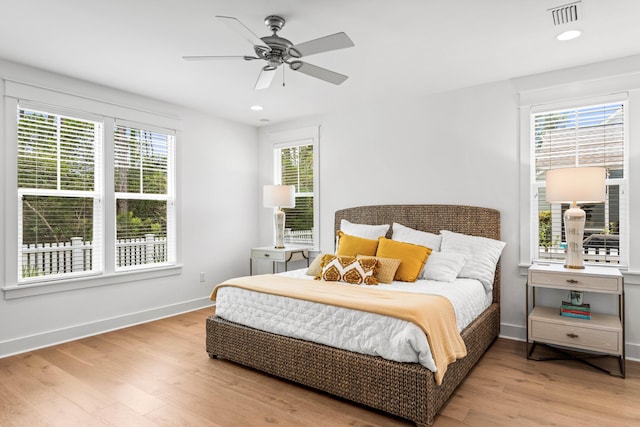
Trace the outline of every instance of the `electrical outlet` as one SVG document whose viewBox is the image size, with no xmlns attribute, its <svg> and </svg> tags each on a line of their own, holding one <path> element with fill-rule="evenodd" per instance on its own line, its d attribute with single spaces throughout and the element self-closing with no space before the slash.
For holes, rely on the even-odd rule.
<svg viewBox="0 0 640 427">
<path fill-rule="evenodd" d="M 205 282 L 205 272 L 200 272 L 200 282 Z"/>
</svg>

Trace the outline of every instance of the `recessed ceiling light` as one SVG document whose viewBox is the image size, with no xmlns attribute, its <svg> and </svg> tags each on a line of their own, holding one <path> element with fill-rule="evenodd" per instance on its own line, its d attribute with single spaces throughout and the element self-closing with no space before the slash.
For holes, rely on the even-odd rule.
<svg viewBox="0 0 640 427">
<path fill-rule="evenodd" d="M 577 38 L 581 35 L 581 31 L 579 30 L 569 30 L 564 32 L 557 35 L 555 39 L 562 41 L 566 41 L 571 40 Z"/>
<path fill-rule="evenodd" d="M 263 107 L 258 105 L 254 105 L 249 108 L 254 111 L 259 111 L 263 110 Z"/>
</svg>

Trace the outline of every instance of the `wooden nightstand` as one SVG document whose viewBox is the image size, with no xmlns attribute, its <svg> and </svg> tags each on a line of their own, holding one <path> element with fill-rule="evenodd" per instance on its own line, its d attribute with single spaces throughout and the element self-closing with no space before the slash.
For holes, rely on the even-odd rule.
<svg viewBox="0 0 640 427">
<path fill-rule="evenodd" d="M 305 247 L 298 247 L 288 246 L 282 249 L 278 249 L 271 246 L 266 247 L 257 247 L 251 249 L 250 264 L 250 275 L 253 275 L 253 260 L 268 260 L 272 262 L 272 272 L 276 273 L 275 264 L 278 263 L 284 263 L 284 270 L 287 271 L 288 263 L 292 261 L 305 260 L 308 268 L 309 264 L 309 248 Z"/>
<path fill-rule="evenodd" d="M 537 360 L 576 359 L 613 375 L 625 377 L 624 298 L 624 279 L 618 268 L 589 266 L 584 269 L 569 269 L 557 264 L 534 264 L 529 268 L 526 293 L 527 333 L 527 358 Z M 560 316 L 560 300 L 554 307 L 536 306 L 536 288 L 547 288 L 599 293 L 614 294 L 618 296 L 618 315 L 610 315 L 591 312 L 591 320 Z M 536 344 L 543 344 L 554 351 L 550 354 L 535 356 Z M 595 361 L 612 357 L 618 360 L 618 367 L 607 366 Z"/>
</svg>

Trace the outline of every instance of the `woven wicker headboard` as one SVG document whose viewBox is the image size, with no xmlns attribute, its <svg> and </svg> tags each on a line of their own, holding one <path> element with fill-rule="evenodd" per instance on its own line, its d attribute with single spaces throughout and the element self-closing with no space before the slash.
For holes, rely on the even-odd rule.
<svg viewBox="0 0 640 427">
<path fill-rule="evenodd" d="M 440 230 L 449 230 L 455 232 L 500 240 L 500 212 L 494 209 L 470 206 L 456 205 L 374 205 L 349 208 L 336 211 L 335 216 L 335 233 L 339 230 L 342 218 L 354 223 L 378 225 L 396 222 L 411 228 L 438 234 Z M 493 288 L 493 303 L 500 303 L 500 263 L 498 263 Z M 391 236 L 391 230 L 387 236 Z"/>
</svg>

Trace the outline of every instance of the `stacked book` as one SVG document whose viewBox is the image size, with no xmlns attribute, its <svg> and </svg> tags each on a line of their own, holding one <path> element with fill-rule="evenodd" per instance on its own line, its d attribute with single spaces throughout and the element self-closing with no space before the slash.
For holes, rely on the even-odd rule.
<svg viewBox="0 0 640 427">
<path fill-rule="evenodd" d="M 561 308 L 561 315 L 564 316 L 585 319 L 591 319 L 591 310 L 589 304 L 573 304 L 566 301 L 562 301 Z"/>
</svg>

